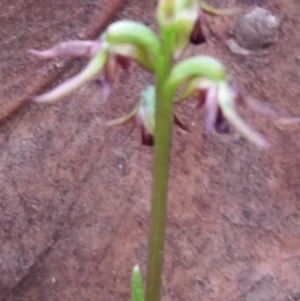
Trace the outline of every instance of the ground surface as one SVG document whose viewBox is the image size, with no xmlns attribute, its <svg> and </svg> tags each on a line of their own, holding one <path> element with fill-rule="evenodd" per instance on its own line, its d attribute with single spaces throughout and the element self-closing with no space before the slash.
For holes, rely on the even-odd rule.
<svg viewBox="0 0 300 301">
<path fill-rule="evenodd" d="M 152 150 L 141 146 L 138 130 L 125 143 L 121 143 L 128 129 L 102 130 L 96 121 L 119 116 L 129 111 L 136 100 L 140 89 L 151 82 L 152 78 L 134 66 L 130 76 L 122 75 L 109 102 L 103 103 L 98 85 L 91 83 L 55 106 L 28 105 L 0 125 L 0 301 L 65 300 L 129 300 L 129 275 L 134 264 L 139 263 L 145 273 L 151 175 Z M 190 102 L 178 110 L 184 121 L 191 126 L 191 135 L 175 130 L 172 157 L 170 194 L 163 295 L 164 300 L 204 300 L 291 301 L 300 300 L 300 140 L 299 127 L 280 128 L 268 120 L 248 114 L 244 115 L 275 145 L 269 153 L 261 152 L 235 134 L 225 136 L 213 135 L 206 140 L 201 137 L 203 114 L 194 114 L 194 103 Z M 1 70 L 0 111 L 2 117 L 31 93 L 38 90 L 67 63 L 45 63 L 24 55 L 24 48 L 33 47 L 44 48 L 64 39 L 95 35 L 110 8 L 106 5 L 114 1 L 77 0 L 59 1 L 17 1 L 9 2 L 1 0 L 0 66 Z M 256 4 L 281 14 L 283 23 L 278 42 L 271 46 L 265 55 L 246 57 L 231 53 L 224 42 L 231 22 L 227 19 L 212 20 L 212 26 L 224 40 L 211 40 L 204 46 L 190 48 L 187 54 L 208 53 L 222 60 L 239 85 L 246 93 L 262 100 L 285 113 L 300 115 L 300 4 L 298 0 L 227 0 L 227 4 L 236 4 L 244 6 Z M 156 1 L 128 0 L 115 18 L 129 18 L 153 25 L 153 14 Z M 82 68 L 86 61 L 77 61 L 55 84 Z M 224 7 L 224 1 L 216 0 L 212 4 Z"/>
</svg>

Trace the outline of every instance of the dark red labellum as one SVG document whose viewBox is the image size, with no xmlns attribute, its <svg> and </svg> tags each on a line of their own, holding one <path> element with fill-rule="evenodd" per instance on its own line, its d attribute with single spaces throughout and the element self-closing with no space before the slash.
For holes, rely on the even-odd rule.
<svg viewBox="0 0 300 301">
<path fill-rule="evenodd" d="M 198 90 L 197 93 L 198 91 L 197 95 L 198 93 L 197 98 L 198 100 L 196 108 L 198 109 L 202 107 L 204 104 L 206 100 L 207 94 L 207 90 Z"/>
<path fill-rule="evenodd" d="M 154 138 L 142 125 L 141 135 L 142 133 L 142 145 L 151 146 L 155 145 L 154 144 Z"/>
<path fill-rule="evenodd" d="M 220 109 L 218 109 L 217 117 L 215 125 L 215 130 L 219 133 L 229 133 L 230 129 L 229 128 L 229 124 L 225 117 Z"/>
<path fill-rule="evenodd" d="M 130 60 L 126 57 L 120 55 L 116 55 L 116 60 L 119 65 L 120 65 L 123 70 L 128 71 L 128 70 L 130 66 Z"/>
<path fill-rule="evenodd" d="M 195 23 L 193 30 L 190 36 L 190 43 L 195 45 L 199 45 L 205 43 L 206 41 L 206 40 L 205 36 L 203 32 L 200 18 L 199 17 Z"/>
</svg>

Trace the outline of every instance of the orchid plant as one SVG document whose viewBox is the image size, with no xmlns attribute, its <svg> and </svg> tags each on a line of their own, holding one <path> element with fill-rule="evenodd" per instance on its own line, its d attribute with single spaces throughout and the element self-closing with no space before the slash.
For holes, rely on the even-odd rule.
<svg viewBox="0 0 300 301">
<path fill-rule="evenodd" d="M 207 21 L 207 15 L 216 16 L 226 16 L 244 12 L 235 8 L 220 10 L 210 6 L 201 0 L 159 0 L 156 13 L 156 18 L 159 25 L 159 36 L 150 29 L 142 24 L 126 20 L 119 21 L 110 25 L 97 41 L 69 41 L 61 43 L 48 50 L 41 51 L 30 49 L 30 53 L 41 58 L 50 59 L 60 57 L 88 57 L 90 61 L 85 69 L 50 92 L 34 97 L 33 101 L 37 103 L 53 103 L 63 98 L 82 86 L 87 82 L 102 74 L 97 80 L 103 88 L 103 98 L 108 99 L 119 69 L 128 70 L 132 60 L 143 67 L 147 71 L 155 74 L 155 82 L 153 86 L 146 87 L 141 93 L 139 101 L 128 115 L 103 123 L 103 126 L 113 126 L 132 123 L 132 129 L 137 125 L 141 125 L 142 141 L 143 145 L 154 145 L 155 149 L 149 246 L 145 301 L 160 301 L 161 274 L 162 270 L 166 215 L 167 193 L 172 124 L 174 123 L 184 130 L 188 130 L 173 111 L 174 106 L 180 104 L 192 95 L 197 95 L 197 108 L 204 107 L 206 114 L 204 136 L 215 130 L 220 133 L 228 133 L 231 125 L 244 137 L 259 147 L 265 149 L 271 146 L 264 137 L 246 124 L 236 111 L 236 105 L 244 106 L 252 109 L 259 113 L 275 118 L 282 118 L 278 113 L 259 102 L 244 96 L 233 83 L 223 64 L 215 58 L 208 56 L 196 56 L 177 62 L 189 43 L 198 45 L 207 41 L 202 26 L 210 27 Z M 144 301 L 144 295 L 139 268 L 135 267 L 132 274 L 132 283 L 131 292 L 133 301 Z M 179 87 L 183 88 L 180 93 L 176 93 Z"/>
</svg>

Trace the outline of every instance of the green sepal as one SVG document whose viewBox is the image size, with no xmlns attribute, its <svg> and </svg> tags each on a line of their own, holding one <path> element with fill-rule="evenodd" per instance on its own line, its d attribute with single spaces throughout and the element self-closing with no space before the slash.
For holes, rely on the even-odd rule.
<svg viewBox="0 0 300 301">
<path fill-rule="evenodd" d="M 111 46 L 123 44 L 131 44 L 140 48 L 144 48 L 144 51 L 149 51 L 152 55 L 154 60 L 156 59 L 159 52 L 160 44 L 159 40 L 155 33 L 149 28 L 143 24 L 132 21 L 127 20 L 123 20 L 114 23 L 110 25 L 105 33 L 102 37 Z"/>
<path fill-rule="evenodd" d="M 226 74 L 224 66 L 217 60 L 209 56 L 197 56 L 185 60 L 179 63 L 172 69 L 171 73 L 167 82 L 167 89 L 171 89 L 173 92 L 177 89 L 179 85 L 188 80 L 194 77 L 201 77 L 208 80 L 217 81 L 221 81 L 226 79 Z"/>
<path fill-rule="evenodd" d="M 40 103 L 53 103 L 68 95 L 76 90 L 82 86 L 87 82 L 96 76 L 103 68 L 106 62 L 107 56 L 107 52 L 105 48 L 102 48 L 89 62 L 86 68 L 78 74 L 71 78 L 52 90 L 41 95 L 34 97 L 33 101 Z"/>
<path fill-rule="evenodd" d="M 137 62 L 147 70 L 153 72 L 154 68 L 153 60 L 149 57 L 149 53 L 143 48 L 136 46 L 132 44 L 121 44 L 119 45 L 111 45 L 109 48 L 110 52 L 135 60 Z"/>
<path fill-rule="evenodd" d="M 196 21 L 198 17 L 199 12 L 199 8 L 197 4 L 196 3 L 192 3 L 192 4 L 181 9 L 178 13 L 176 17 L 175 24 L 176 36 L 174 54 L 175 58 L 178 58 L 181 54 L 188 44 L 190 40 L 190 36 L 194 27 Z"/>
<path fill-rule="evenodd" d="M 178 103 L 192 95 L 192 94 L 198 90 L 207 90 L 209 89 L 217 83 L 212 81 L 201 77 L 192 77 L 187 81 L 182 93 L 180 95 L 179 99 L 174 102 Z"/>
</svg>

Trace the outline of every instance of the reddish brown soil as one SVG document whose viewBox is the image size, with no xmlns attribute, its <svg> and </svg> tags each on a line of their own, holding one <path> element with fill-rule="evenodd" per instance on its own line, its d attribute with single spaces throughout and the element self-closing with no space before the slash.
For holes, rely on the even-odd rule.
<svg viewBox="0 0 300 301">
<path fill-rule="evenodd" d="M 122 74 L 109 102 L 103 103 L 98 85 L 90 83 L 71 96 L 53 106 L 29 105 L 3 123 L 0 132 L 0 300 L 6 301 L 65 300 L 129 300 L 129 277 L 134 264 L 138 263 L 145 274 L 147 249 L 147 231 L 150 206 L 151 170 L 153 150 L 140 145 L 140 134 L 137 130 L 126 142 L 122 142 L 129 129 L 123 128 L 103 130 L 97 121 L 119 116 L 129 111 L 138 98 L 139 91 L 152 81 L 152 77 L 134 66 L 129 76 Z M 174 130 L 163 296 L 163 300 L 202 300 L 293 301 L 300 300 L 300 142 L 299 126 L 280 128 L 268 120 L 243 112 L 247 119 L 269 138 L 273 145 L 271 152 L 261 152 L 234 133 L 223 136 L 215 135 L 202 139 L 203 113 L 195 114 L 193 101 L 178 109 L 183 120 L 191 126 L 191 134 Z M 110 1 L 82 1 L 78 0 L 48 1 L 46 6 L 40 1 L 14 1 L 15 5 L 2 0 L 0 37 L 1 107 L 24 98 L 36 85 L 41 85 L 54 71 L 56 65 L 24 56 L 23 49 L 30 47 L 44 48 L 64 39 L 85 35 L 107 12 L 105 7 Z M 222 60 L 242 90 L 285 113 L 300 115 L 300 4 L 298 0 L 228 0 L 227 3 L 245 6 L 256 4 L 281 14 L 284 20 L 279 39 L 264 55 L 244 57 L 231 53 L 224 43 L 231 21 L 227 19 L 212 19 L 212 26 L 224 40 L 210 39 L 205 46 L 190 48 L 187 54 L 208 53 Z M 153 16 L 156 1 L 129 0 L 116 18 L 128 18 L 154 25 Z M 86 61 L 78 61 L 56 84 L 82 68 Z M 224 1 L 216 0 L 212 4 L 224 7 Z"/>
</svg>

